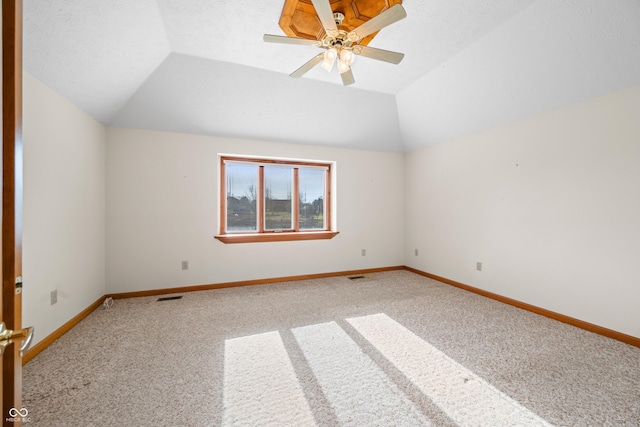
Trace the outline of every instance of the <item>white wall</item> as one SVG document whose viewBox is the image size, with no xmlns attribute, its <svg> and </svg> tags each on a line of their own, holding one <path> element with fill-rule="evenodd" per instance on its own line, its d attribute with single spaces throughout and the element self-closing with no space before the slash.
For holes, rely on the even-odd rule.
<svg viewBox="0 0 640 427">
<path fill-rule="evenodd" d="M 601 97 L 406 154 L 406 230 L 405 261 L 409 266 L 631 335 L 640 337 L 640 179 L 640 85 Z M 476 261 L 483 262 L 483 271 L 476 271 Z M 417 247 L 420 256 L 413 256 Z"/>
<path fill-rule="evenodd" d="M 105 293 L 105 199 L 106 131 L 103 126 L 30 75 L 24 73 L 24 104 L 23 130 L 24 153 L 23 274 L 24 282 L 23 305 L 23 325 L 35 327 L 34 344 L 50 334 L 87 307 Z M 58 303 L 50 306 L 50 291 L 58 289 Z"/>
<path fill-rule="evenodd" d="M 400 154 L 214 137 L 117 128 L 109 128 L 107 132 L 107 289 L 112 293 L 349 270 L 403 265 L 404 200 L 403 173 L 404 156 Z M 339 234 L 331 240 L 237 244 L 223 244 L 213 238 L 218 232 L 218 153 L 325 160 L 337 162 L 337 222 Z M 189 260 L 189 270 L 181 270 L 181 260 Z M 367 249 L 367 256 L 361 256 L 361 249 Z"/>
</svg>

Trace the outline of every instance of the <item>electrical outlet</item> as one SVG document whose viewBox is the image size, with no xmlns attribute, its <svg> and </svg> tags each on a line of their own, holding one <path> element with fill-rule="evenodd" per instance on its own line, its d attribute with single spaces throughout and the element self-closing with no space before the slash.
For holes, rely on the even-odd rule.
<svg viewBox="0 0 640 427">
<path fill-rule="evenodd" d="M 476 270 L 478 271 L 482 271 L 482 262 L 476 262 Z"/>
<path fill-rule="evenodd" d="M 419 251 L 418 249 L 414 249 L 414 256 L 418 256 L 419 255 Z"/>
<path fill-rule="evenodd" d="M 181 264 L 182 271 L 183 270 L 188 270 L 189 268 L 189 262 L 185 260 L 183 260 Z"/>
<path fill-rule="evenodd" d="M 57 303 L 57 288 L 56 290 L 52 290 L 50 294 L 50 305 L 53 305 Z"/>
<path fill-rule="evenodd" d="M 366 256 L 366 249 L 362 249 L 361 252 L 361 256 Z"/>
</svg>

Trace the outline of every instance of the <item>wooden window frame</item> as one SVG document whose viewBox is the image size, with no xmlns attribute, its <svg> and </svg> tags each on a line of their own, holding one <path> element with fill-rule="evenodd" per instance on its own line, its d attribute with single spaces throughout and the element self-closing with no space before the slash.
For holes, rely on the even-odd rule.
<svg viewBox="0 0 640 427">
<path fill-rule="evenodd" d="M 226 155 L 221 155 L 219 163 L 220 171 L 220 190 L 219 197 L 220 209 L 219 213 L 220 225 L 219 234 L 214 237 L 225 244 L 234 243 L 244 243 L 290 241 L 311 240 L 322 240 L 331 239 L 339 233 L 332 229 L 332 164 L 325 162 L 247 157 Z M 255 163 L 258 167 L 258 173 L 256 195 L 257 230 L 249 232 L 227 232 L 227 201 L 226 162 Z M 264 166 L 277 165 L 289 166 L 293 168 L 292 203 L 292 218 L 293 228 L 289 230 L 265 230 L 265 211 Z M 324 196 L 325 202 L 325 228 L 321 230 L 299 230 L 299 167 L 311 167 L 320 167 L 325 168 L 325 192 Z"/>
</svg>

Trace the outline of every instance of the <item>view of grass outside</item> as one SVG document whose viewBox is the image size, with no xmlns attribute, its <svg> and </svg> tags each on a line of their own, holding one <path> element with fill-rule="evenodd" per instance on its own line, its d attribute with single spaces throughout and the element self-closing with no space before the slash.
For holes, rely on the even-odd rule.
<svg viewBox="0 0 640 427">
<path fill-rule="evenodd" d="M 227 231 L 234 232 L 245 232 L 257 231 L 257 205 L 258 165 L 238 163 L 226 163 L 227 210 Z M 264 166 L 264 217 L 265 222 L 264 229 L 269 231 L 288 230 L 294 229 L 292 201 L 293 185 L 293 166 Z M 325 172 L 322 168 L 299 167 L 298 182 L 299 223 L 297 227 L 301 230 L 325 230 L 325 202 L 324 198 L 325 190 Z"/>
</svg>

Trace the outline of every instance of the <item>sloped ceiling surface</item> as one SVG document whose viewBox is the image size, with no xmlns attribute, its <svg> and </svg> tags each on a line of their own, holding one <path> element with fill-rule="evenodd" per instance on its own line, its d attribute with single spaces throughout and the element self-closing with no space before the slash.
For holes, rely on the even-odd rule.
<svg viewBox="0 0 640 427">
<path fill-rule="evenodd" d="M 629 26 L 629 21 L 640 22 L 640 3 L 636 0 L 485 0 L 404 0 L 407 18 L 382 30 L 370 46 L 402 52 L 406 55 L 402 64 L 394 65 L 359 57 L 353 65 L 356 85 L 344 88 L 336 71 L 328 74 L 318 66 L 301 79 L 290 79 L 287 75 L 319 52 L 316 47 L 267 44 L 262 41 L 263 33 L 282 35 L 278 22 L 284 0 L 24 0 L 24 69 L 104 124 L 128 127 L 390 151 L 402 151 L 445 140 L 526 114 L 640 83 L 639 25 Z"/>
<path fill-rule="evenodd" d="M 539 0 L 525 11 L 498 26 L 490 33 L 471 44 L 464 51 L 445 62 L 398 94 L 397 99 L 404 147 L 409 151 L 428 144 L 445 142 L 461 136 L 640 84 L 640 1 L 636 0 Z M 636 114 L 640 121 L 640 105 Z"/>
<path fill-rule="evenodd" d="M 107 123 L 133 93 L 171 52 L 156 0 L 64 0 L 56 1 L 26 0 L 23 4 L 24 36 L 24 69 L 103 123 Z"/>
<path fill-rule="evenodd" d="M 172 53 L 145 82 L 113 119 L 117 126 L 155 129 L 159 122 L 172 131 L 238 137 L 296 143 L 307 142 L 326 145 L 356 147 L 384 151 L 401 151 L 395 99 L 393 95 L 354 89 L 345 92 L 341 86 L 315 81 L 292 80 L 285 74 L 197 57 Z"/>
</svg>

